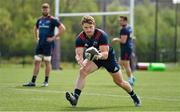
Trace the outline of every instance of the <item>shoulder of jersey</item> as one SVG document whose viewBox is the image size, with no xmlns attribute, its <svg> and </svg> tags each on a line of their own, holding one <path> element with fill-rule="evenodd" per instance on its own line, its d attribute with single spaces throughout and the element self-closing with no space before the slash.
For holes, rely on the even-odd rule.
<svg viewBox="0 0 180 112">
<path fill-rule="evenodd" d="M 42 19 L 43 16 L 39 16 L 41 17 L 38 17 L 38 20 Z"/>
<path fill-rule="evenodd" d="M 51 19 L 57 19 L 53 16 L 50 15 L 46 18 Z M 37 19 L 42 19 L 44 17 L 42 16 L 41 16 Z"/>
<path fill-rule="evenodd" d="M 48 19 L 57 19 L 55 17 L 50 15 L 49 17 L 48 15 Z"/>
<path fill-rule="evenodd" d="M 99 33 L 104 35 L 105 34 L 106 36 L 107 33 L 101 29 L 97 29 L 99 28 L 96 29 L 100 32 Z"/>
<path fill-rule="evenodd" d="M 123 27 L 123 29 L 127 30 L 129 27 Z"/>
<path fill-rule="evenodd" d="M 78 36 L 76 37 L 78 38 L 82 38 L 80 39 L 84 40 L 84 35 L 83 31 L 81 32 L 80 32 Z M 99 29 L 97 29 L 99 33 L 100 36 L 102 34 L 105 33 L 103 30 Z"/>
<path fill-rule="evenodd" d="M 84 35 L 82 30 L 78 35 L 77 38 L 81 38 L 83 41 Z"/>
<path fill-rule="evenodd" d="M 102 33 L 106 33 L 102 30 L 103 29 L 95 28 Z"/>
</svg>

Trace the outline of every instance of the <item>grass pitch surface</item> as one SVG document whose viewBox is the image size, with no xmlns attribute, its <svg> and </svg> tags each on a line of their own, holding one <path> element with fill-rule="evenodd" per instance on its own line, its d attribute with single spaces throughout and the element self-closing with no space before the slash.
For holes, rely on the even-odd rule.
<svg viewBox="0 0 180 112">
<path fill-rule="evenodd" d="M 37 87 L 22 87 L 22 84 L 31 80 L 32 74 L 33 66 L 25 66 L 25 69 L 17 65 L 15 66 L 5 66 L 0 68 L 0 111 L 56 111 L 180 111 L 180 69 L 170 70 L 162 71 L 164 72 L 136 71 L 134 74 L 136 78 L 136 81 L 134 89 L 135 91 L 140 97 L 142 101 L 142 106 L 137 108 L 134 105 L 131 99 L 127 93 L 113 83 L 111 76 L 103 69 L 101 69 L 88 76 L 86 80 L 86 85 L 82 92 L 81 96 L 78 103 L 77 107 L 73 108 L 65 98 L 65 91 L 73 91 L 76 78 L 78 74 L 78 67 L 75 68 L 71 67 L 66 67 L 61 71 L 52 71 L 49 81 L 49 87 L 41 87 L 41 85 L 44 80 L 44 68 L 41 68 L 40 72 L 37 79 Z M 127 81 L 127 75 L 123 74 L 124 77 Z"/>
</svg>

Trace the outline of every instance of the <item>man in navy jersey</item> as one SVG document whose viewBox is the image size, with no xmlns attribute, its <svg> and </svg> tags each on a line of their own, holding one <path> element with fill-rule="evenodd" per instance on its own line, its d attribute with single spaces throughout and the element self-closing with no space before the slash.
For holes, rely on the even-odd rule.
<svg viewBox="0 0 180 112">
<path fill-rule="evenodd" d="M 88 75 L 93 72 L 97 70 L 101 67 L 104 67 L 111 75 L 115 84 L 122 88 L 130 95 L 134 102 L 135 106 L 140 106 L 141 104 L 140 100 L 135 93 L 129 83 L 124 80 L 123 79 L 118 63 L 116 62 L 115 55 L 113 48 L 109 45 L 108 40 L 108 35 L 103 31 L 99 29 L 95 28 L 96 24 L 94 18 L 91 16 L 85 16 L 83 17 L 82 18 L 81 23 L 83 31 L 77 36 L 76 41 L 76 45 L 75 52 L 76 56 L 75 57 L 77 62 L 80 66 L 79 74 L 75 85 L 74 93 L 66 92 L 66 98 L 70 103 L 72 106 L 76 106 L 78 101 L 79 95 L 80 97 L 81 92 L 85 85 L 85 80 Z M 93 60 L 89 60 L 83 57 L 84 53 L 84 48 L 91 48 L 92 46 L 96 48 L 99 52 L 95 59 Z"/>
<path fill-rule="evenodd" d="M 131 36 L 132 31 L 131 27 L 127 24 L 127 17 L 123 16 L 120 16 L 119 22 L 120 20 L 120 26 L 121 24 L 122 28 L 120 31 L 120 37 L 118 38 L 114 38 L 113 37 L 112 42 L 120 42 L 121 56 L 120 65 L 122 65 L 125 69 L 128 77 L 128 81 L 131 85 L 132 86 L 133 86 L 135 81 L 135 77 L 133 76 L 132 71 L 130 65 L 130 59 L 132 54 L 133 44 Z"/>
<path fill-rule="evenodd" d="M 38 19 L 34 28 L 35 37 L 36 43 L 37 41 L 37 45 L 36 47 L 34 59 L 35 59 L 35 65 L 31 82 L 28 83 L 23 85 L 24 86 L 36 86 L 35 82 L 41 65 L 41 61 L 44 60 L 45 62 L 45 67 L 46 65 L 45 72 L 45 79 L 42 85 L 43 87 L 48 86 L 49 72 L 50 74 L 51 66 L 51 52 L 53 48 L 55 39 L 59 39 L 59 36 L 64 32 L 65 28 L 65 26 L 59 21 L 52 16 L 50 14 L 50 7 L 48 3 L 43 3 L 42 6 L 42 16 Z M 54 32 L 56 26 L 58 28 L 58 32 L 55 36 Z"/>
</svg>

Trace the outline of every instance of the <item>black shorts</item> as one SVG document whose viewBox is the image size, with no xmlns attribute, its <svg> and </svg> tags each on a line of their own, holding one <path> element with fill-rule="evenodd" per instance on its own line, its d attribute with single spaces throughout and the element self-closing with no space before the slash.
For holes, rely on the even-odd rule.
<svg viewBox="0 0 180 112">
<path fill-rule="evenodd" d="M 130 49 L 121 49 L 121 60 L 130 60 L 131 54 L 132 54 L 132 50 Z"/>
<path fill-rule="evenodd" d="M 41 55 L 39 54 L 46 56 L 51 56 L 52 51 L 53 47 L 53 46 L 49 44 L 45 45 L 39 45 L 39 44 L 36 46 L 35 55 Z"/>
<path fill-rule="evenodd" d="M 99 69 L 102 65 L 108 72 L 112 73 L 115 73 L 119 71 L 120 67 L 114 55 L 110 57 L 106 60 L 96 60 L 92 61 L 98 66 Z"/>
</svg>

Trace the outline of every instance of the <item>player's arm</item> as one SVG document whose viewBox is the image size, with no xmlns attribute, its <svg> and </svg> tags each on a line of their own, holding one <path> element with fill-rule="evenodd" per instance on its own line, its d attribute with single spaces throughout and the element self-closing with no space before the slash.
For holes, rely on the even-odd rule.
<svg viewBox="0 0 180 112">
<path fill-rule="evenodd" d="M 35 41 L 38 42 L 39 40 L 39 31 L 36 25 L 34 27 Z"/>
<path fill-rule="evenodd" d="M 84 51 L 83 47 L 76 47 L 75 52 L 75 58 L 77 62 L 80 66 L 83 66 L 83 61 L 84 61 L 83 57 L 83 53 Z"/>
<path fill-rule="evenodd" d="M 100 54 L 99 52 L 98 59 L 105 60 L 108 58 L 109 49 L 109 45 L 101 45 L 100 47 L 99 45 Z"/>
<path fill-rule="evenodd" d="M 122 29 L 120 35 L 120 37 L 118 38 L 114 38 L 113 37 L 112 42 L 119 42 L 123 44 L 126 43 L 126 42 L 128 38 L 129 31 L 126 29 Z"/>
<path fill-rule="evenodd" d="M 39 20 L 41 19 L 38 19 L 34 27 L 34 30 L 35 40 L 38 44 L 39 38 L 39 28 L 38 30 L 39 26 Z"/>
<path fill-rule="evenodd" d="M 50 37 L 46 40 L 50 42 L 55 40 L 60 38 L 58 37 L 61 35 L 62 35 L 65 30 L 65 28 L 64 24 L 60 22 L 56 19 L 53 20 L 54 27 L 55 25 L 58 29 L 58 30 L 57 34 L 52 37 Z"/>
<path fill-rule="evenodd" d="M 112 42 L 119 42 L 124 44 L 125 43 L 126 43 L 128 36 L 126 35 L 121 35 L 121 37 L 120 38 L 116 37 L 118 38 L 114 38 L 113 37 Z"/>
<path fill-rule="evenodd" d="M 109 50 L 108 37 L 109 36 L 105 33 L 102 33 L 102 34 L 99 41 L 99 49 L 100 51 L 97 57 L 97 59 L 104 60 L 106 60 L 108 58 Z"/>
<path fill-rule="evenodd" d="M 77 62 L 80 66 L 83 66 L 84 56 L 83 58 L 84 50 L 84 44 L 82 40 L 81 40 L 79 36 L 77 38 L 76 36 L 75 45 L 75 58 Z"/>
<path fill-rule="evenodd" d="M 125 43 L 126 43 L 128 36 L 129 35 L 121 35 L 121 37 L 120 42 L 124 44 Z"/>
<path fill-rule="evenodd" d="M 114 38 L 110 41 L 114 43 L 115 42 L 120 42 L 121 40 L 121 39 L 117 37 L 115 38 Z"/>
<path fill-rule="evenodd" d="M 54 37 L 54 39 L 58 39 L 61 34 L 63 34 L 63 33 L 65 30 L 66 29 L 63 23 L 61 23 L 58 27 L 58 32 Z"/>
</svg>

